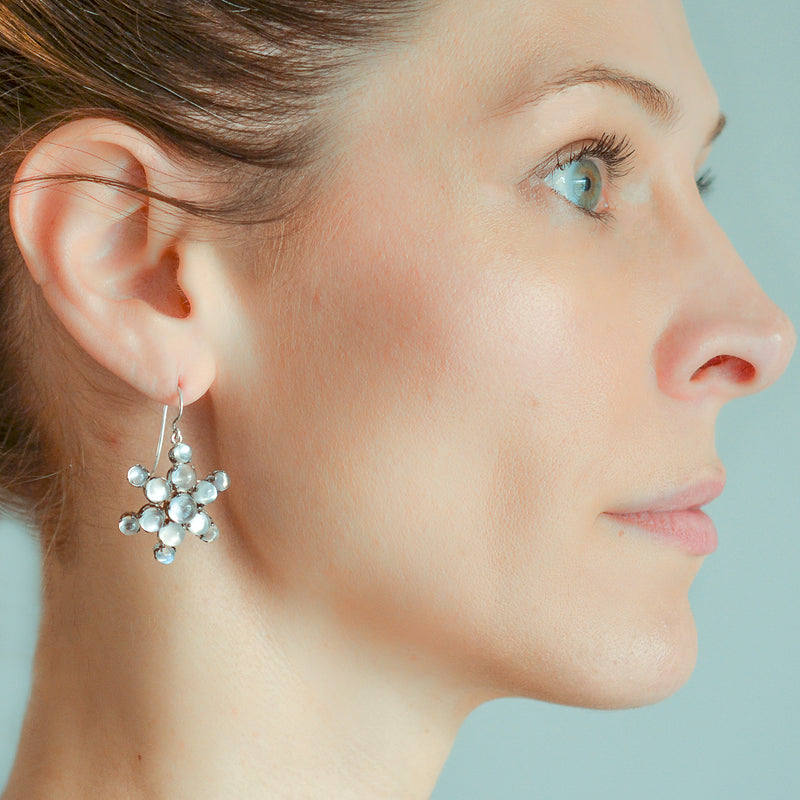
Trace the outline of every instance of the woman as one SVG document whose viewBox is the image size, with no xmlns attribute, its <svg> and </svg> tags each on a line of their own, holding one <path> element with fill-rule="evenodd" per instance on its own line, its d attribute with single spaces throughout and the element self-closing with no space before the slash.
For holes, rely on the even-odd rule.
<svg viewBox="0 0 800 800">
<path fill-rule="evenodd" d="M 428 797 L 463 717 L 489 698 L 518 695 L 590 707 L 627 707 L 661 700 L 685 681 L 695 661 L 695 633 L 686 593 L 716 534 L 700 507 L 722 492 L 725 473 L 712 445 L 715 414 L 726 401 L 762 389 L 782 374 L 795 341 L 789 322 L 759 289 L 702 204 L 703 163 L 724 122 L 676 2 L 602 3 L 473 0 L 249 4 L 187 2 L 170 4 L 4 3 L 2 19 L 4 175 L 10 190 L 3 241 L 3 482 L 9 498 L 33 506 L 43 528 L 45 596 L 34 686 L 17 762 L 4 797 Z M 211 545 L 160 528 L 179 523 L 171 496 L 142 495 L 124 479 L 131 464 L 145 464 L 137 486 L 166 473 L 147 463 L 159 434 L 163 403 L 201 476 L 223 467 L 232 483 L 211 508 L 219 536 Z M 157 531 L 120 535 L 142 526 L 141 504 L 169 512 Z"/>
</svg>

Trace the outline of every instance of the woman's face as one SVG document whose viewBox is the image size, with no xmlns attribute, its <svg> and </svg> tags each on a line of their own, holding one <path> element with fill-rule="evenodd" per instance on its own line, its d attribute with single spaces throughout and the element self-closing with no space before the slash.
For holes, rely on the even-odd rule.
<svg viewBox="0 0 800 800">
<path fill-rule="evenodd" d="M 241 529 L 263 561 L 270 591 L 302 598 L 307 607 L 326 608 L 342 631 L 428 667 L 434 662 L 479 695 L 520 694 L 572 704 L 621 706 L 653 702 L 679 687 L 693 667 L 696 645 L 687 589 L 715 540 L 695 508 L 720 492 L 724 473 L 714 448 L 714 423 L 722 403 L 774 381 L 786 365 L 795 339 L 789 322 L 760 290 L 705 207 L 696 184 L 719 120 L 717 100 L 692 46 L 681 6 L 671 0 L 447 0 L 437 5 L 410 44 L 396 44 L 371 60 L 352 90 L 338 100 L 331 167 L 313 190 L 311 222 L 281 250 L 266 248 L 264 270 L 277 269 L 274 281 L 232 272 L 246 326 L 220 334 L 229 347 L 216 385 L 224 463 L 238 479 L 231 501 Z"/>
</svg>

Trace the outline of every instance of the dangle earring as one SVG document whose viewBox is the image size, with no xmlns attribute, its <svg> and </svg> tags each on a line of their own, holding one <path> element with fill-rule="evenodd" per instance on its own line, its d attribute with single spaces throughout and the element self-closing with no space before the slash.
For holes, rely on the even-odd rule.
<svg viewBox="0 0 800 800">
<path fill-rule="evenodd" d="M 137 512 L 124 513 L 120 519 L 119 530 L 127 536 L 141 531 L 157 534 L 158 540 L 154 548 L 155 559 L 161 564 L 170 564 L 174 561 L 177 547 L 183 540 L 186 532 L 192 533 L 206 543 L 218 539 L 219 531 L 205 508 L 230 486 L 229 476 L 222 470 L 217 470 L 200 481 L 192 463 L 192 448 L 183 441 L 178 425 L 184 410 L 182 391 L 178 386 L 179 407 L 177 415 L 172 423 L 171 448 L 168 454 L 172 467 L 165 478 L 157 477 L 156 473 L 161 456 L 169 407 L 164 405 L 161 428 L 153 469 L 149 471 L 140 464 L 133 465 L 127 472 L 128 481 L 133 487 L 142 488 L 148 502 Z"/>
</svg>

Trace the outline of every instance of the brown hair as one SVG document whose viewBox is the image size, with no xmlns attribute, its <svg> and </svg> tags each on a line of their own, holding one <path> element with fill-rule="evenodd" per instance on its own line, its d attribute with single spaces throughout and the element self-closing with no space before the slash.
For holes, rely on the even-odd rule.
<svg viewBox="0 0 800 800">
<path fill-rule="evenodd" d="M 335 93 L 351 70 L 375 47 L 409 31 L 423 4 L 420 0 L 237 0 L 21 0 L 0 3 L 0 220 L 0 509 L 28 513 L 42 530 L 49 549 L 62 550 L 69 521 L 67 501 L 82 460 L 69 419 L 69 398 L 62 398 L 46 367 L 62 333 L 24 266 L 9 225 L 8 206 L 10 186 L 22 159 L 41 137 L 67 121 L 87 116 L 104 116 L 130 123 L 164 145 L 212 167 L 240 191 L 227 193 L 216 207 L 199 207 L 160 198 L 202 216 L 253 219 L 256 211 L 241 187 L 258 188 L 257 196 L 269 199 L 258 211 L 259 219 L 276 219 L 290 213 L 290 187 L 320 152 Z M 66 180 L 90 180 L 92 176 L 60 176 Z"/>
</svg>

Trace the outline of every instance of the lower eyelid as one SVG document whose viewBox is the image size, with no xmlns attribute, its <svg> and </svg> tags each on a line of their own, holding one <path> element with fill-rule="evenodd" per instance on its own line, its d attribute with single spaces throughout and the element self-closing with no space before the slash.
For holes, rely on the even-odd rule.
<svg viewBox="0 0 800 800">
<path fill-rule="evenodd" d="M 586 219 L 587 217 L 596 222 L 609 222 L 614 209 L 604 195 L 595 209 L 589 210 L 575 204 L 548 186 L 534 175 L 533 177 L 524 181 L 520 188 L 521 193 L 525 201 L 532 204 L 543 213 L 549 214 L 567 212 L 572 219 Z"/>
</svg>

